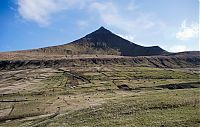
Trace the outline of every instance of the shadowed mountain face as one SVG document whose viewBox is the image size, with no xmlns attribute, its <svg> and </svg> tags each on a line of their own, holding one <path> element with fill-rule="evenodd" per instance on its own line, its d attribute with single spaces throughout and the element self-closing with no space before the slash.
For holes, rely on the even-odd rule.
<svg viewBox="0 0 200 127">
<path fill-rule="evenodd" d="M 166 51 L 157 46 L 148 47 L 144 47 L 133 43 L 118 36 L 114 34 L 108 30 L 103 27 L 102 27 L 97 30 L 89 34 L 84 37 L 69 44 L 67 45 L 76 45 L 76 47 L 87 47 L 87 49 L 88 49 L 86 53 L 97 53 L 97 54 L 101 53 L 106 54 L 104 53 L 111 55 L 111 54 L 115 55 L 130 56 L 142 56 L 161 55 L 167 53 Z"/>
<path fill-rule="evenodd" d="M 169 53 L 157 46 L 149 47 L 145 47 L 135 44 L 116 35 L 111 32 L 103 27 L 100 27 L 99 29 L 89 34 L 82 38 L 67 44 L 42 48 L 30 50 L 28 50 L 18 51 L 14 53 L 25 55 L 23 54 L 27 54 L 52 55 L 78 55 L 87 54 L 92 55 L 90 54 L 107 55 L 111 55 L 132 56 L 145 56 L 160 55 L 167 54 Z"/>
</svg>

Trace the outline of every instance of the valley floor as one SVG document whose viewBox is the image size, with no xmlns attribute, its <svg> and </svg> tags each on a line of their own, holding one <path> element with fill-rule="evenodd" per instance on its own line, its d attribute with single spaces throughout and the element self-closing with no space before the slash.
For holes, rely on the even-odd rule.
<svg viewBox="0 0 200 127">
<path fill-rule="evenodd" d="M 0 71 L 0 127 L 53 127 L 57 126 L 76 127 L 92 127 L 96 126 L 103 127 L 156 127 L 183 127 L 185 126 L 196 127 L 200 126 L 200 73 L 198 68 L 192 68 L 170 69 L 163 68 L 137 67 L 121 65 L 98 65 L 94 66 L 57 68 L 28 69 L 12 71 Z"/>
</svg>

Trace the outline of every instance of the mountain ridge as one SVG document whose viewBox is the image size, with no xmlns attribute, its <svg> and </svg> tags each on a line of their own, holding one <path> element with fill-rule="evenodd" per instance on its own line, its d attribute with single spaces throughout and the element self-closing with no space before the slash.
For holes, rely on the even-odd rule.
<svg viewBox="0 0 200 127">
<path fill-rule="evenodd" d="M 99 29 L 81 38 L 66 44 L 56 46 L 52 46 L 43 48 L 28 50 L 23 50 L 19 51 L 9 52 L 0 53 L 0 70 L 11 70 L 33 68 L 47 68 L 51 67 L 56 68 L 62 67 L 81 66 L 106 65 L 111 65 L 115 64 L 119 65 L 136 66 L 152 67 L 167 68 L 186 68 L 199 67 L 200 59 L 200 51 L 194 51 L 175 53 L 171 53 L 164 50 L 158 46 L 145 47 L 131 42 L 115 34 L 101 26 Z"/>
<path fill-rule="evenodd" d="M 41 48 L 35 49 L 25 50 L 15 51 L 13 52 L 22 54 L 24 53 L 37 54 L 41 54 L 62 55 L 68 55 L 89 54 L 106 55 L 110 55 L 131 56 L 144 56 L 161 55 L 169 53 L 158 46 L 153 46 L 147 47 L 141 46 L 123 38 L 115 34 L 103 27 L 101 27 L 95 31 L 88 34 L 81 38 L 66 44 Z"/>
<path fill-rule="evenodd" d="M 109 50 L 114 50 L 115 52 L 115 54 L 107 54 L 109 55 L 113 55 L 132 56 L 143 56 L 160 55 L 168 52 L 164 50 L 158 46 L 153 46 L 147 47 L 141 46 L 123 38 L 115 34 L 103 27 L 100 27 L 100 28 L 93 32 L 89 34 L 88 34 L 84 37 L 70 43 L 65 45 L 71 45 L 75 44 L 76 45 L 84 46 L 85 42 L 89 42 L 89 46 L 92 47 L 92 50 L 104 49 L 104 50 L 108 49 Z"/>
</svg>

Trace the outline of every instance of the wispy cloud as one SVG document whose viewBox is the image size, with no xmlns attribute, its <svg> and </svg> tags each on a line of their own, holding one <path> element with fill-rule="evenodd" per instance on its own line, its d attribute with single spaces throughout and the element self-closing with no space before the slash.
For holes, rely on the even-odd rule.
<svg viewBox="0 0 200 127">
<path fill-rule="evenodd" d="M 164 26 L 164 23 L 157 19 L 155 15 L 151 13 L 145 12 L 145 13 L 140 10 L 139 6 L 134 4 L 135 3 L 131 1 L 131 3 L 126 2 L 128 3 L 125 5 L 116 5 L 115 3 L 111 2 L 94 2 L 89 6 L 90 10 L 92 13 L 96 12 L 99 16 L 100 19 L 99 20 L 108 26 L 110 26 L 118 29 L 124 34 L 132 35 L 133 36 L 137 36 L 137 35 L 142 33 L 147 30 L 149 30 L 155 27 L 156 25 L 156 29 L 158 29 Z"/>
<path fill-rule="evenodd" d="M 181 25 L 180 29 L 181 30 L 176 33 L 176 38 L 180 40 L 188 40 L 189 39 L 198 37 L 199 30 L 199 26 L 198 23 L 193 24 L 189 25 L 188 26 L 186 20 L 184 20 Z"/>
<path fill-rule="evenodd" d="M 82 1 L 76 0 L 18 0 L 18 11 L 22 18 L 26 20 L 35 22 L 42 26 L 46 26 L 50 24 L 51 22 L 50 20 L 52 15 L 61 11 L 64 10 L 76 7 L 76 8 L 80 8 L 79 9 L 84 7 L 87 0 L 86 1 L 80 0 Z"/>
<path fill-rule="evenodd" d="M 120 7 L 117 7 L 114 3 L 108 2 L 95 2 L 91 4 L 90 8 L 91 8 L 93 12 L 96 11 L 100 16 L 100 20 L 102 20 L 105 24 L 116 27 L 122 29 L 126 31 L 133 29 L 140 23 L 142 28 L 148 28 L 154 25 L 154 23 L 146 19 L 145 20 L 146 16 L 147 15 L 139 17 L 138 15 L 137 19 L 135 16 L 134 18 L 129 15 L 128 17 L 127 14 L 122 13 L 122 10 L 121 12 Z"/>
<path fill-rule="evenodd" d="M 49 23 L 49 21 L 48 21 L 50 17 L 50 15 L 60 10 L 58 6 L 55 2 L 54 0 L 27 0 L 29 1 L 25 0 L 19 0 L 18 3 L 19 8 L 18 10 L 20 14 L 22 17 L 23 18 L 29 21 L 33 21 L 39 23 L 41 25 L 48 25 Z"/>
<path fill-rule="evenodd" d="M 139 9 L 139 7 L 135 2 L 135 0 L 131 0 L 128 4 L 128 7 L 127 5 L 126 10 L 130 11 L 134 11 L 138 9 Z"/>
<path fill-rule="evenodd" d="M 134 3 L 134 1 L 130 1 L 125 5 L 121 6 L 117 6 L 114 2 L 105 1 L 87 0 L 18 0 L 18 11 L 22 18 L 26 20 L 38 23 L 41 26 L 47 26 L 51 23 L 52 15 L 59 13 L 59 12 L 71 9 L 82 9 L 85 11 L 89 10 L 88 11 L 92 13 L 90 13 L 90 17 L 92 17 L 96 16 L 100 17 L 99 19 L 95 18 L 95 19 L 100 21 L 103 24 L 117 28 L 121 30 L 126 33 L 132 34 L 136 33 L 132 31 L 136 31 L 138 32 L 151 28 L 155 26 L 159 27 L 161 23 L 156 19 L 152 18 L 153 16 L 149 13 L 143 13 L 139 11 L 139 6 Z M 80 20 L 82 21 L 77 21 L 79 26 L 85 26 L 87 21 L 86 21 Z"/>
</svg>

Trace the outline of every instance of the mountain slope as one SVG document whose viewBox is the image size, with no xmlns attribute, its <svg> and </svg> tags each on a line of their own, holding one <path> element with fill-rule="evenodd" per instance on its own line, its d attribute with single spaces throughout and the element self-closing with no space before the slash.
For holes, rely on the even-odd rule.
<svg viewBox="0 0 200 127">
<path fill-rule="evenodd" d="M 165 51 L 157 46 L 149 47 L 145 47 L 135 44 L 116 35 L 111 32 L 103 27 L 102 27 L 97 30 L 87 35 L 86 36 L 67 45 L 74 45 L 77 47 L 86 47 L 88 52 L 89 50 L 91 54 L 92 53 L 98 53 L 98 51 L 106 52 L 108 54 L 112 54 L 126 56 L 143 56 L 160 55 L 168 52 Z M 86 53 L 84 52 L 82 51 L 82 53 Z"/>
<path fill-rule="evenodd" d="M 97 30 L 89 34 L 82 38 L 67 44 L 56 46 L 49 47 L 37 49 L 20 51 L 14 52 L 16 53 L 20 53 L 25 54 L 23 53 L 34 54 L 41 54 L 60 55 L 68 55 L 87 54 L 92 54 L 111 55 L 131 56 L 146 56 L 159 55 L 166 54 L 167 52 L 159 47 L 158 46 L 146 47 L 141 46 L 133 43 L 118 36 L 114 34 L 110 31 L 102 27 Z"/>
</svg>

